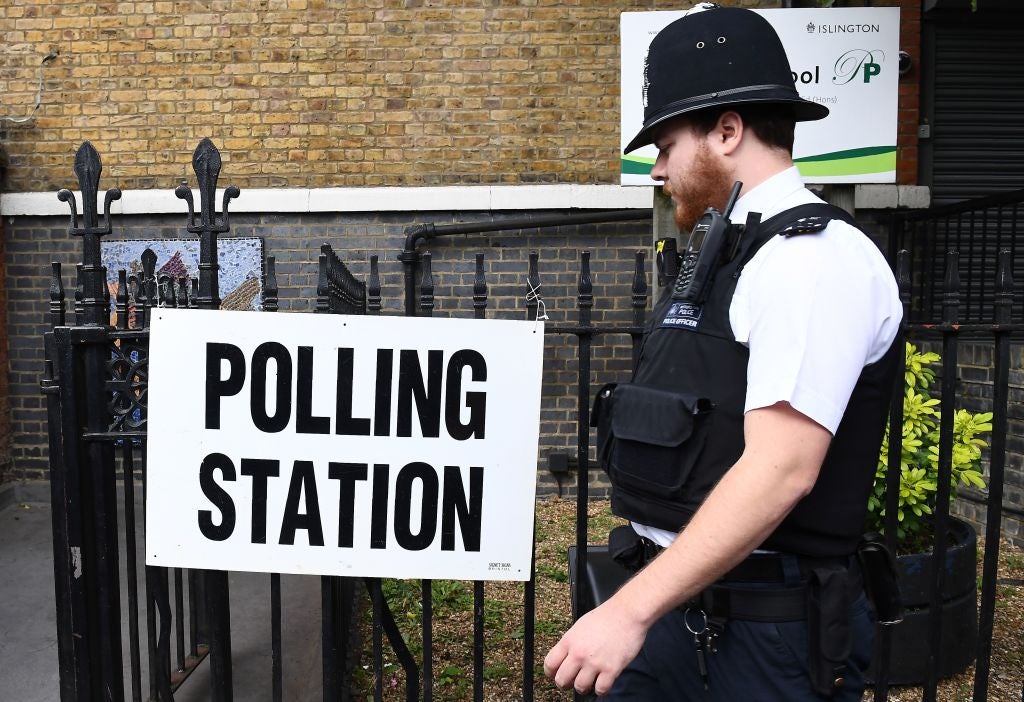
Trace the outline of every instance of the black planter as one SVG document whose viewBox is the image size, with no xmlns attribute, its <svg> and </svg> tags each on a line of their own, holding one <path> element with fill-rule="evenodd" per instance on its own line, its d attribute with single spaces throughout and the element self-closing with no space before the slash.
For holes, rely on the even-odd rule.
<svg viewBox="0 0 1024 702">
<path fill-rule="evenodd" d="M 941 639 L 938 674 L 941 679 L 960 673 L 974 661 L 977 643 L 976 561 L 977 557 L 976 532 L 970 524 L 951 516 L 947 527 L 951 543 L 947 548 L 944 569 Z M 932 555 L 928 553 L 897 556 L 900 590 L 905 609 L 904 621 L 892 627 L 888 681 L 894 685 L 919 685 L 925 682 L 929 643 L 930 590 L 932 579 Z M 876 645 L 875 658 L 868 672 L 868 679 L 874 680 L 879 654 Z"/>
</svg>

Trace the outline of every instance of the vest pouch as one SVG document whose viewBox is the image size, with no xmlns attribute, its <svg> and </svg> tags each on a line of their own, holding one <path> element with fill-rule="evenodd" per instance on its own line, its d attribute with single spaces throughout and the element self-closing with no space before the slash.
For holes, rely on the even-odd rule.
<svg viewBox="0 0 1024 702">
<path fill-rule="evenodd" d="M 603 465 L 613 485 L 635 493 L 650 495 L 661 499 L 680 497 L 683 493 L 683 487 L 703 448 L 706 432 L 702 431 L 705 415 L 711 410 L 711 403 L 707 399 L 654 387 L 624 383 L 615 386 L 604 400 L 603 415 L 605 431 L 599 426 L 599 450 Z"/>
</svg>

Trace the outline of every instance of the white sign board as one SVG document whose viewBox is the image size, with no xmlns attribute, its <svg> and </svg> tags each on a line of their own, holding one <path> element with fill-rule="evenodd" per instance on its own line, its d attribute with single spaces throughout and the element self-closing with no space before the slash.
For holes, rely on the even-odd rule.
<svg viewBox="0 0 1024 702">
<path fill-rule="evenodd" d="M 437 579 L 528 580 L 531 564 L 543 346 L 543 324 L 517 321 L 296 314 L 157 309 L 152 318 L 149 361 L 146 564 L 160 566 L 312 574 Z"/>
<path fill-rule="evenodd" d="M 803 8 L 755 10 L 772 24 L 786 49 L 798 93 L 805 99 L 826 105 L 831 113 L 823 120 L 797 123 L 793 158 L 806 182 L 821 183 L 895 183 L 898 85 L 899 7 L 860 7 L 856 8 Z M 642 80 L 644 62 L 651 39 L 666 26 L 683 15 L 683 11 L 659 11 L 651 12 L 629 12 L 621 14 L 621 146 L 622 150 L 643 126 Z M 621 181 L 623 185 L 656 185 L 649 175 L 658 151 L 651 145 L 621 157 Z"/>
</svg>

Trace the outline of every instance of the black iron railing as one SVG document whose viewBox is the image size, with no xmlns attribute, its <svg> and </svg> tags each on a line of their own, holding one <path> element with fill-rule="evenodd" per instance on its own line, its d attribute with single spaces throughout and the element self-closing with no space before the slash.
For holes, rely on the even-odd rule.
<svg viewBox="0 0 1024 702">
<path fill-rule="evenodd" d="M 944 286 L 950 252 L 956 252 L 959 257 L 957 272 L 960 279 L 960 316 L 963 323 L 994 323 L 998 258 L 1003 251 L 1008 252 L 1013 270 L 1024 270 L 1024 248 L 1017 236 L 1024 226 L 1024 189 L 921 210 L 900 210 L 893 215 L 889 239 L 891 258 L 900 250 L 909 251 L 910 298 L 909 323 L 932 323 L 942 318 Z M 1011 312 L 1013 322 L 1024 321 L 1024 309 L 1019 304 Z M 1021 293 L 1021 283 L 1013 288 L 1016 295 Z"/>
</svg>

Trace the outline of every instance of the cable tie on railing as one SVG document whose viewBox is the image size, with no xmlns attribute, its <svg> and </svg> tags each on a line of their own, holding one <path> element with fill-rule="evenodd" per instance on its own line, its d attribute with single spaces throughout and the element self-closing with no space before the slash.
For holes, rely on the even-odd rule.
<svg viewBox="0 0 1024 702">
<path fill-rule="evenodd" d="M 527 304 L 536 303 L 537 307 L 537 313 L 534 322 L 550 320 L 546 312 L 546 306 L 540 294 L 540 284 L 534 285 L 533 282 L 528 280 L 529 289 L 526 296 Z"/>
</svg>

